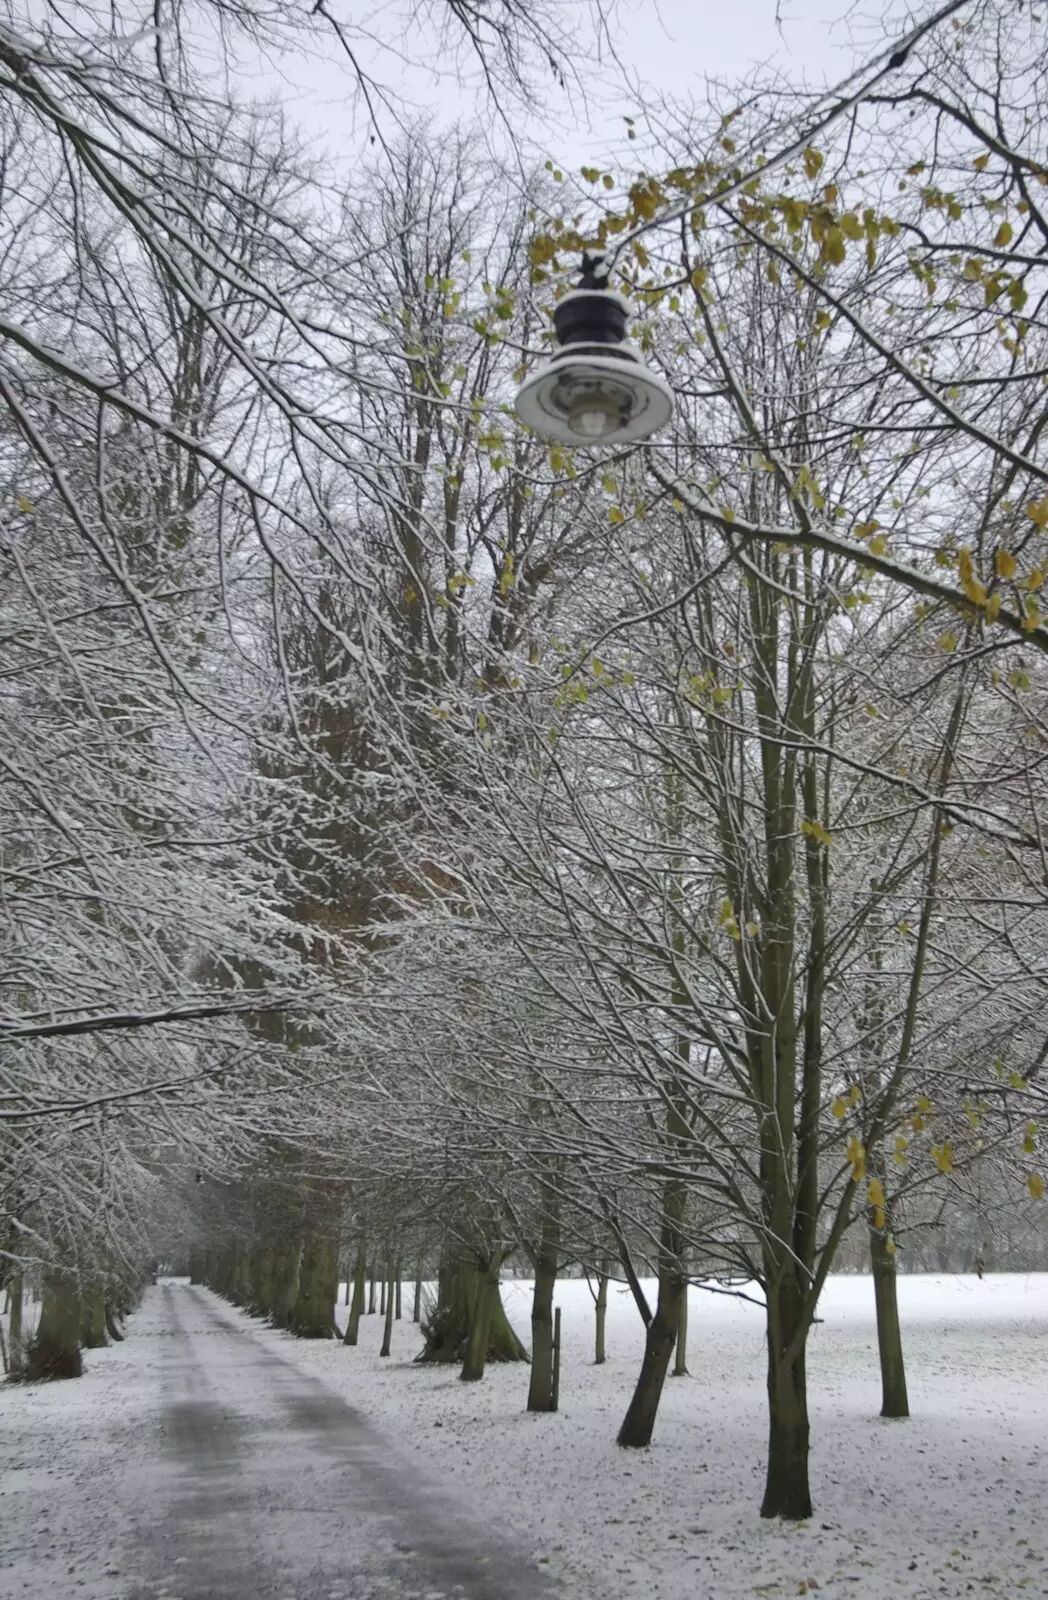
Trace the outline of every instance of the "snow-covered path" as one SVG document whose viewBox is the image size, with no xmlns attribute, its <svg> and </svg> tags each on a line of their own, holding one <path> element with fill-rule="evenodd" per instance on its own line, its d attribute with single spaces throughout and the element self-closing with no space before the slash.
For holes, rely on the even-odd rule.
<svg viewBox="0 0 1048 1600">
<path fill-rule="evenodd" d="M 242 1319 L 207 1292 L 178 1283 L 157 1287 L 133 1321 L 128 1340 L 94 1369 L 120 1381 L 108 1386 L 122 1424 L 120 1442 L 110 1437 L 114 1419 L 100 1390 L 90 1411 L 96 1423 L 93 1473 L 89 1433 L 61 1428 L 62 1401 L 90 1394 L 90 1378 L 29 1393 L 28 1401 L 42 1400 L 27 1445 L 28 1482 L 9 1481 L 1 1508 L 12 1559 L 0 1566 L 0 1595 L 112 1597 L 116 1600 L 281 1600 L 536 1600 L 550 1589 L 547 1579 L 491 1531 L 486 1534 L 409 1462 L 397 1458 L 363 1418 L 331 1390 L 251 1332 Z"/>
</svg>

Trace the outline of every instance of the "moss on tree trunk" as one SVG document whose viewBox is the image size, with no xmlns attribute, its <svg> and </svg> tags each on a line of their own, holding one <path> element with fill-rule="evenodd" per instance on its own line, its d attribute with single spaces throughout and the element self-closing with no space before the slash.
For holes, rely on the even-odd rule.
<svg viewBox="0 0 1048 1600">
<path fill-rule="evenodd" d="M 80 1346 L 81 1307 L 78 1282 L 74 1273 L 53 1267 L 44 1273 L 43 1300 L 39 1325 L 25 1357 L 25 1376 L 31 1380 L 53 1380 L 79 1377 L 83 1370 Z"/>
<path fill-rule="evenodd" d="M 658 1300 L 655 1314 L 647 1327 L 644 1355 L 635 1390 L 617 1438 L 618 1445 L 628 1448 L 642 1448 L 650 1444 L 665 1378 L 678 1331 L 680 1297 L 683 1291 L 683 1283 L 679 1272 L 669 1271 L 660 1275 Z"/>
<path fill-rule="evenodd" d="M 554 1330 L 553 1303 L 558 1269 L 560 1236 L 559 1217 L 552 1207 L 545 1215 L 539 1249 L 535 1257 L 535 1277 L 531 1318 L 532 1336 L 532 1357 L 527 1410 L 533 1412 L 549 1412 L 554 1410 Z"/>
<path fill-rule="evenodd" d="M 298 1292 L 288 1320 L 290 1331 L 302 1338 L 330 1338 L 334 1336 L 334 1310 L 337 1297 L 337 1272 L 338 1250 L 337 1239 L 330 1235 L 314 1232 L 307 1236 L 303 1247 L 298 1277 Z"/>
<path fill-rule="evenodd" d="M 9 1334 L 10 1341 L 9 1362 L 11 1375 L 17 1377 L 22 1374 L 24 1363 L 23 1336 L 23 1312 L 24 1282 L 21 1272 L 15 1272 L 9 1280 L 8 1289 L 10 1307 Z"/>
<path fill-rule="evenodd" d="M 107 1346 L 105 1288 L 101 1280 L 91 1281 L 81 1297 L 80 1328 L 80 1345 L 86 1349 L 103 1348 Z"/>
<path fill-rule="evenodd" d="M 805 1339 L 801 1333 L 804 1293 L 794 1262 L 778 1263 L 767 1285 L 769 1442 L 764 1499 L 761 1508 L 761 1517 L 805 1520 L 812 1515 L 809 1481 L 809 1425 L 806 1388 Z"/>
<path fill-rule="evenodd" d="M 417 1361 L 449 1363 L 464 1361 L 470 1333 L 474 1323 L 474 1312 L 481 1276 L 478 1260 L 449 1244 L 442 1251 L 438 1275 L 438 1291 L 437 1304 L 421 1324 L 426 1343 Z M 494 1289 L 486 1314 L 488 1318 L 485 1361 L 528 1361 L 527 1352 L 510 1326 L 501 1301 L 496 1270 Z"/>
<path fill-rule="evenodd" d="M 294 1236 L 285 1236 L 276 1242 L 273 1249 L 271 1286 L 268 1310 L 270 1319 L 274 1326 L 285 1328 L 289 1326 L 292 1312 L 297 1300 L 301 1246 L 299 1239 Z"/>
<path fill-rule="evenodd" d="M 606 1348 L 605 1339 L 608 1290 L 608 1275 L 606 1264 L 602 1264 L 602 1269 L 598 1275 L 598 1290 L 595 1303 L 595 1364 L 604 1364 L 606 1360 Z"/>
<path fill-rule="evenodd" d="M 364 1309 L 366 1288 L 366 1247 L 362 1240 L 359 1245 L 354 1267 L 352 1298 L 344 1341 L 345 1345 L 356 1346 L 358 1342 L 360 1319 Z"/>
<path fill-rule="evenodd" d="M 909 1414 L 908 1398 L 897 1296 L 897 1281 L 894 1257 L 888 1247 L 889 1236 L 886 1227 L 878 1229 L 872 1220 L 869 1231 L 870 1255 L 875 1294 L 879 1357 L 882 1386 L 882 1416 L 888 1418 L 907 1418 Z"/>
<path fill-rule="evenodd" d="M 689 1285 L 684 1283 L 679 1303 L 677 1336 L 676 1338 L 673 1377 L 688 1376 L 687 1359 L 688 1310 Z"/>
<path fill-rule="evenodd" d="M 391 1269 L 387 1287 L 386 1301 L 384 1315 L 384 1324 L 383 1339 L 379 1354 L 383 1357 L 389 1357 L 391 1353 L 391 1344 L 395 1305 L 393 1274 Z"/>
<path fill-rule="evenodd" d="M 629 1448 L 646 1447 L 650 1442 L 669 1363 L 678 1332 L 680 1300 L 686 1284 L 682 1266 L 683 1242 L 682 1231 L 686 1206 L 685 1187 L 678 1179 L 669 1179 L 664 1187 L 659 1256 L 659 1289 L 656 1311 L 647 1327 L 644 1355 L 635 1390 L 617 1438 L 618 1445 Z"/>
</svg>

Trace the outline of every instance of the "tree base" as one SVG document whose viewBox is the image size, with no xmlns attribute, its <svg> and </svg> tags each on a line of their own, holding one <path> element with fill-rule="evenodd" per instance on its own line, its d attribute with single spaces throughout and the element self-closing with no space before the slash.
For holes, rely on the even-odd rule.
<svg viewBox="0 0 1048 1600">
<path fill-rule="evenodd" d="M 83 1372 L 83 1364 L 80 1350 L 34 1340 L 30 1345 L 26 1355 L 22 1376 L 26 1382 L 51 1381 L 79 1378 Z"/>
</svg>

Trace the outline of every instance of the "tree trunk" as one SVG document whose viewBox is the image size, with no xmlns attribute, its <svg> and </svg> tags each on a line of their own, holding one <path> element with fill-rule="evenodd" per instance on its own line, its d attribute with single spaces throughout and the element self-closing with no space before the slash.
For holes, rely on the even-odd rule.
<svg viewBox="0 0 1048 1600">
<path fill-rule="evenodd" d="M 331 1236 L 312 1234 L 306 1238 L 299 1269 L 298 1293 L 289 1318 L 289 1329 L 300 1338 L 332 1338 L 334 1329 L 334 1310 L 337 1297 L 337 1241 Z"/>
<path fill-rule="evenodd" d="M 685 1283 L 680 1297 L 673 1377 L 688 1376 L 687 1361 L 688 1305 L 689 1285 Z"/>
<path fill-rule="evenodd" d="M 205 1280 L 205 1253 L 197 1246 L 190 1251 L 189 1267 L 190 1285 L 202 1285 Z"/>
<path fill-rule="evenodd" d="M 43 1302 L 39 1324 L 26 1356 L 25 1375 L 29 1380 L 49 1380 L 79 1377 L 83 1370 L 79 1339 L 81 1314 L 78 1283 L 75 1274 L 51 1267 L 44 1274 Z"/>
<path fill-rule="evenodd" d="M 531 1317 L 532 1335 L 532 1358 L 527 1410 L 533 1412 L 549 1412 L 554 1410 L 553 1389 L 554 1348 L 553 1341 L 553 1300 L 557 1276 L 560 1229 L 556 1210 L 549 1209 L 544 1216 L 539 1250 L 535 1258 L 535 1279 Z"/>
<path fill-rule="evenodd" d="M 645 1352 L 635 1390 L 617 1438 L 618 1445 L 625 1447 L 647 1447 L 650 1443 L 671 1353 L 676 1339 L 679 1319 L 679 1303 L 684 1287 L 679 1271 L 660 1274 L 658 1300 L 655 1314 L 646 1331 Z"/>
<path fill-rule="evenodd" d="M 376 1310 L 376 1281 L 374 1267 L 370 1275 L 369 1292 L 367 1314 L 369 1315 L 374 1314 Z"/>
<path fill-rule="evenodd" d="M 379 1315 L 384 1318 L 386 1311 L 388 1274 L 384 1273 L 381 1280 L 380 1289 L 380 1294 Z"/>
<path fill-rule="evenodd" d="M 477 1261 L 476 1286 L 471 1320 L 460 1378 L 464 1381 L 478 1381 L 483 1378 L 495 1300 L 498 1295 L 498 1281 L 499 1259 L 497 1254 L 484 1263 Z"/>
<path fill-rule="evenodd" d="M 269 1311 L 270 1319 L 275 1327 L 288 1328 L 298 1296 L 299 1265 L 302 1252 L 299 1239 L 293 1236 L 279 1239 L 273 1247 Z"/>
<path fill-rule="evenodd" d="M 402 1261 L 398 1258 L 395 1264 L 394 1275 L 395 1303 L 395 1320 L 402 1320 Z"/>
<path fill-rule="evenodd" d="M 604 1364 L 606 1359 L 605 1346 L 605 1333 L 608 1291 L 608 1273 L 605 1265 L 598 1275 L 598 1290 L 595 1305 L 596 1328 L 595 1333 L 595 1364 Z"/>
<path fill-rule="evenodd" d="M 383 1341 L 379 1353 L 381 1357 L 389 1357 L 391 1353 L 391 1343 L 395 1304 L 394 1283 L 391 1269 L 388 1287 L 388 1291 L 385 1296 Z"/>
<path fill-rule="evenodd" d="M 806 1389 L 805 1338 L 798 1336 L 804 1296 L 791 1260 L 769 1275 L 767 1292 L 769 1436 L 766 1482 L 761 1517 L 805 1520 L 812 1514 L 808 1472 L 809 1426 Z"/>
<path fill-rule="evenodd" d="M 421 1363 L 463 1361 L 474 1319 L 474 1311 L 480 1275 L 476 1257 L 465 1254 L 450 1239 L 442 1249 L 438 1273 L 437 1303 L 423 1325 L 425 1345 L 417 1360 Z M 519 1361 L 528 1359 L 527 1353 L 508 1322 L 501 1300 L 496 1277 L 496 1282 L 489 1326 L 486 1360 Z"/>
<path fill-rule="evenodd" d="M 249 1281 L 250 1285 L 247 1300 L 247 1307 L 253 1315 L 267 1315 L 273 1302 L 274 1294 L 273 1284 L 275 1251 L 272 1242 L 255 1246 L 249 1257 Z"/>
<path fill-rule="evenodd" d="M 9 1364 L 12 1377 L 21 1375 L 24 1363 L 23 1338 L 23 1313 L 24 1281 L 21 1273 L 14 1273 L 9 1281 L 8 1288 L 10 1311 L 10 1320 L 9 1324 L 10 1340 Z"/>
<path fill-rule="evenodd" d="M 125 1336 L 118 1327 L 115 1309 L 108 1300 L 105 1305 L 105 1326 L 111 1340 L 115 1342 L 123 1342 Z"/>
<path fill-rule="evenodd" d="M 419 1324 L 421 1317 L 422 1289 L 422 1275 L 423 1265 L 420 1259 L 416 1266 L 416 1270 L 412 1319 L 415 1324 Z"/>
<path fill-rule="evenodd" d="M 80 1345 L 86 1349 L 106 1348 L 107 1344 L 105 1312 L 105 1287 L 103 1281 L 97 1280 L 90 1284 L 86 1294 L 81 1295 L 80 1328 Z"/>
<path fill-rule="evenodd" d="M 363 1312 L 365 1297 L 366 1267 L 366 1254 L 363 1240 L 358 1247 L 354 1270 L 352 1301 L 344 1341 L 345 1345 L 356 1346 L 358 1341 L 360 1319 Z"/>
<path fill-rule="evenodd" d="M 879 1355 L 882 1387 L 882 1418 L 907 1418 L 909 1414 L 907 1389 L 897 1296 L 897 1283 L 894 1255 L 888 1250 L 888 1233 L 886 1228 L 878 1229 L 871 1224 L 869 1232 L 870 1255 L 875 1295 Z"/>
<path fill-rule="evenodd" d="M 682 1231 L 686 1205 L 685 1186 L 677 1179 L 669 1179 L 664 1186 L 659 1255 L 659 1287 L 656 1311 L 646 1329 L 645 1352 L 635 1390 L 618 1435 L 618 1445 L 629 1448 L 646 1447 L 650 1442 L 670 1358 L 678 1331 L 680 1301 L 686 1282 L 682 1267 L 683 1244 Z M 670 1117 L 675 1132 L 675 1111 Z"/>
</svg>

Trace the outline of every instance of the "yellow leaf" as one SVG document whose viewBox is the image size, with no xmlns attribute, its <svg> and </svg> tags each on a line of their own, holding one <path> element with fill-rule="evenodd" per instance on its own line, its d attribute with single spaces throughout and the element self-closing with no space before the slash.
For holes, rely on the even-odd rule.
<svg viewBox="0 0 1048 1600">
<path fill-rule="evenodd" d="M 974 168 L 978 171 L 984 171 L 989 161 L 989 153 L 985 153 L 977 157 L 973 162 Z"/>
<path fill-rule="evenodd" d="M 870 540 L 869 548 L 870 552 L 876 556 L 884 555 L 887 550 L 887 539 L 883 534 L 879 534 Z"/>
<path fill-rule="evenodd" d="M 853 1181 L 857 1184 L 861 1182 L 865 1174 L 865 1167 L 866 1153 L 863 1145 L 856 1135 L 852 1135 L 849 1141 L 847 1149 L 847 1159 L 851 1165 Z"/>
<path fill-rule="evenodd" d="M 846 1115 L 847 1107 L 845 1102 L 841 1096 L 837 1095 L 834 1099 L 831 1106 L 831 1110 L 834 1117 L 841 1119 Z"/>
<path fill-rule="evenodd" d="M 894 1256 L 897 1248 L 894 1240 L 888 1239 L 886 1246 L 886 1250 L 889 1255 Z"/>
<path fill-rule="evenodd" d="M 922 1094 L 917 1096 L 916 1108 L 919 1113 L 926 1115 L 932 1114 L 934 1108 L 932 1103 L 929 1098 Z"/>
<path fill-rule="evenodd" d="M 616 492 L 617 488 L 616 480 L 612 474 L 608 473 L 601 478 L 602 486 L 606 493 L 613 494 Z"/>
<path fill-rule="evenodd" d="M 885 1195 L 882 1183 L 879 1179 L 875 1178 L 869 1182 L 867 1194 L 870 1205 L 877 1207 L 883 1207 L 885 1204 Z"/>
<path fill-rule="evenodd" d="M 602 182 L 605 189 L 610 190 L 614 187 L 614 183 L 615 181 L 612 175 L 607 173 L 603 175 Z"/>
<path fill-rule="evenodd" d="M 33 509 L 32 504 L 26 496 L 23 495 L 18 497 L 18 506 L 21 511 L 26 514 L 30 514 Z"/>
<path fill-rule="evenodd" d="M 623 523 L 625 519 L 622 511 L 618 506 L 614 506 L 609 509 L 609 520 L 614 524 L 619 524 Z"/>
<path fill-rule="evenodd" d="M 874 1227 L 876 1231 L 883 1231 L 886 1225 L 886 1210 L 882 1207 L 876 1207 L 874 1210 Z"/>
<path fill-rule="evenodd" d="M 756 938 L 759 932 L 759 928 L 757 923 L 753 921 L 748 921 L 745 926 L 745 930 L 748 937 L 752 938 Z"/>
<path fill-rule="evenodd" d="M 1013 236 L 1013 230 L 1011 225 L 1007 222 L 1003 222 L 997 232 L 994 239 L 994 246 L 998 248 L 1004 248 L 1010 243 Z"/>
<path fill-rule="evenodd" d="M 803 158 L 805 171 L 809 179 L 815 179 L 819 174 L 824 164 L 825 159 L 822 153 L 809 146 L 804 152 Z"/>
<path fill-rule="evenodd" d="M 1044 1197 L 1045 1189 L 1045 1180 L 1040 1175 L 1034 1174 L 1030 1174 L 1027 1179 L 1027 1189 L 1032 1199 L 1039 1200 Z"/>
<path fill-rule="evenodd" d="M 1040 500 L 1031 502 L 1026 506 L 1026 514 L 1035 524 L 1039 531 L 1043 532 L 1048 524 L 1048 494 Z"/>
<path fill-rule="evenodd" d="M 932 1157 L 941 1174 L 948 1175 L 953 1172 L 953 1156 L 952 1147 L 948 1142 L 940 1146 L 933 1146 L 931 1150 Z"/>
</svg>

